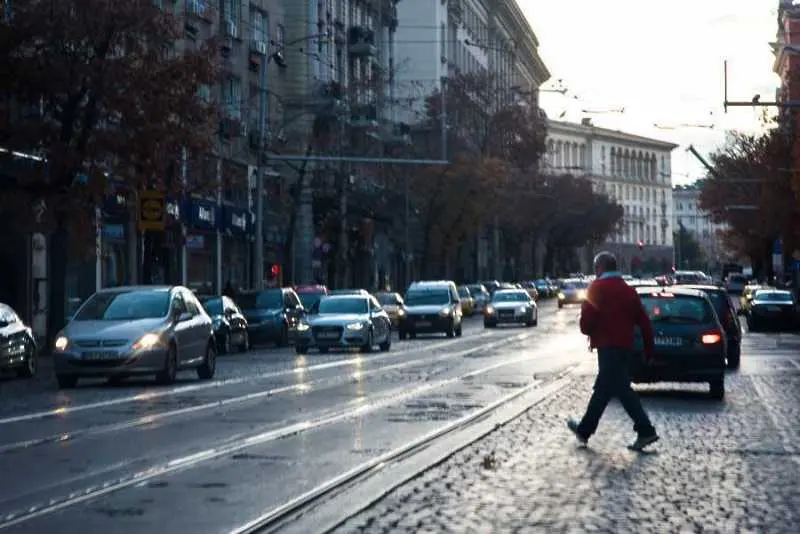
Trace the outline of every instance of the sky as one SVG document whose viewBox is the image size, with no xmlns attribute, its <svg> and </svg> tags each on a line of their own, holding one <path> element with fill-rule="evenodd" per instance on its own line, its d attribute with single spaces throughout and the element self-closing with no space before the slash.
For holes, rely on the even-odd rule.
<svg viewBox="0 0 800 534">
<path fill-rule="evenodd" d="M 588 115 L 596 125 L 669 141 L 681 145 L 672 154 L 673 183 L 677 185 L 690 183 L 705 175 L 703 167 L 686 149 L 691 143 L 704 157 L 724 145 L 726 130 L 757 132 L 764 129 L 760 119 L 763 108 L 737 107 L 724 112 L 723 62 L 728 60 L 728 101 L 749 101 L 757 93 L 763 101 L 774 101 L 780 78 L 772 71 L 774 56 L 768 44 L 776 39 L 778 0 L 517 0 L 539 40 L 539 51 L 552 76 L 542 89 L 556 87 L 560 79 L 568 94 L 541 92 L 540 103 L 550 118 L 556 118 L 566 111 L 563 120 L 577 122 Z M 609 113 L 621 108 L 625 113 Z M 604 112 L 586 114 L 583 110 Z"/>
</svg>

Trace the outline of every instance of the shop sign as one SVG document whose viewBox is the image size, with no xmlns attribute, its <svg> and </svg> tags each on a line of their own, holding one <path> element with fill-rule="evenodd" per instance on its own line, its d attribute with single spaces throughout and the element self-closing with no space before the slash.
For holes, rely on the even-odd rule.
<svg viewBox="0 0 800 534">
<path fill-rule="evenodd" d="M 247 233 L 249 229 L 249 213 L 245 210 L 239 209 L 228 206 L 225 209 L 225 230 L 229 231 L 234 234 L 243 235 Z"/>
<path fill-rule="evenodd" d="M 102 227 L 102 236 L 107 239 L 112 240 L 124 240 L 124 228 L 122 224 L 104 224 Z"/>
<path fill-rule="evenodd" d="M 206 230 L 216 230 L 218 223 L 218 207 L 215 203 L 208 201 L 204 201 L 195 199 L 191 203 L 191 219 L 192 225 L 196 228 Z"/>
<path fill-rule="evenodd" d="M 165 227 L 166 211 L 166 200 L 164 194 L 158 191 L 148 190 L 144 190 L 139 192 L 138 207 L 138 219 L 140 231 L 164 231 Z"/>
</svg>

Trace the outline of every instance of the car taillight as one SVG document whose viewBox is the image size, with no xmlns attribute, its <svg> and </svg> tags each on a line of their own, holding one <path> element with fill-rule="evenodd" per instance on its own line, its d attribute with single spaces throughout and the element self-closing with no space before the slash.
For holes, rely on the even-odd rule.
<svg viewBox="0 0 800 534">
<path fill-rule="evenodd" d="M 701 342 L 706 345 L 710 345 L 718 343 L 722 340 L 722 335 L 718 332 L 708 332 L 710 333 L 703 334 L 701 338 Z"/>
</svg>

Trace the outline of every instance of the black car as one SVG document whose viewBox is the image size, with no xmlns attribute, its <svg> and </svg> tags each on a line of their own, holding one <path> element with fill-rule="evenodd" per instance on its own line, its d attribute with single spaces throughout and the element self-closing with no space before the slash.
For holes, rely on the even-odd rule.
<svg viewBox="0 0 800 534">
<path fill-rule="evenodd" d="M 273 342 L 280 347 L 287 346 L 294 335 L 300 319 L 305 316 L 306 311 L 294 290 L 290 288 L 272 288 L 263 290 L 242 293 L 238 296 L 237 301 L 248 323 L 249 340 L 251 344 L 258 344 L 266 342 Z"/>
<path fill-rule="evenodd" d="M 0 303 L 0 372 L 11 371 L 23 378 L 30 378 L 35 375 L 38 365 L 38 352 L 36 342 L 31 330 L 20 318 L 10 306 Z"/>
<path fill-rule="evenodd" d="M 750 331 L 756 331 L 770 327 L 781 329 L 794 329 L 797 325 L 797 305 L 791 292 L 787 290 L 769 289 L 759 289 L 754 295 L 747 310 L 747 323 Z"/>
<path fill-rule="evenodd" d="M 723 327 L 708 295 L 700 290 L 674 286 L 670 288 L 638 288 L 637 292 L 652 323 L 655 337 L 655 351 L 653 360 L 643 358 L 643 342 L 641 333 L 637 332 L 636 343 L 640 356 L 632 360 L 630 366 L 631 381 L 635 383 L 674 382 L 708 382 L 710 386 L 710 396 L 721 400 L 724 396 L 724 384 L 727 341 Z"/>
<path fill-rule="evenodd" d="M 717 286 L 697 285 L 688 285 L 683 287 L 700 290 L 708 295 L 715 309 L 725 331 L 727 342 L 727 364 L 729 368 L 734 369 L 738 368 L 740 364 L 741 348 L 741 339 L 742 337 L 741 326 L 737 313 L 731 300 L 730 295 L 726 288 Z"/>
<path fill-rule="evenodd" d="M 241 352 L 247 351 L 249 347 L 248 323 L 241 311 L 232 299 L 226 296 L 202 297 L 201 302 L 213 321 L 214 333 L 218 348 L 220 353 L 232 353 L 234 346 Z"/>
</svg>

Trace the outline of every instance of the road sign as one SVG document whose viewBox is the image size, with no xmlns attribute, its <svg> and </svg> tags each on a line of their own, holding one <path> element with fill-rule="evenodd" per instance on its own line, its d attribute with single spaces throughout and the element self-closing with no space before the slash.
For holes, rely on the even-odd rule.
<svg viewBox="0 0 800 534">
<path fill-rule="evenodd" d="M 158 191 L 148 190 L 139 191 L 138 208 L 138 222 L 140 231 L 164 231 L 166 218 L 166 200 L 164 194 Z"/>
</svg>

